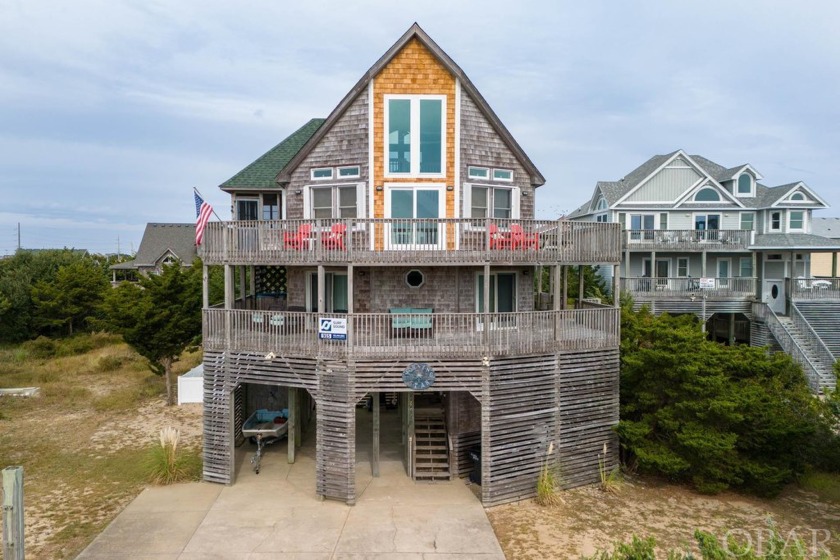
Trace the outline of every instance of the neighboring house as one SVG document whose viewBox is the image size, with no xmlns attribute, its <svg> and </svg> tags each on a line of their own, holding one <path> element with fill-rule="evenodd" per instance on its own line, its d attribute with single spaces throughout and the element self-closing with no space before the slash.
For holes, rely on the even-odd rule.
<svg viewBox="0 0 840 560">
<path fill-rule="evenodd" d="M 811 270 L 813 276 L 821 278 L 832 278 L 840 276 L 840 264 L 838 260 L 839 253 L 833 252 L 831 253 L 816 253 L 812 255 Z M 840 244 L 840 218 L 834 217 L 814 217 L 812 221 L 812 233 L 819 236 L 832 239 Z"/>
<path fill-rule="evenodd" d="M 225 266 L 225 306 L 210 308 L 204 299 L 204 479 L 227 484 L 235 479 L 234 449 L 245 419 L 257 409 L 289 410 L 289 460 L 293 462 L 303 423 L 315 409 L 316 493 L 352 503 L 356 496 L 356 404 L 370 401 L 373 417 L 371 468 L 378 477 L 381 430 L 401 434 L 402 443 L 381 450 L 390 457 L 403 457 L 407 477 L 429 481 L 469 475 L 471 448 L 480 444 L 481 501 L 490 505 L 533 496 L 542 465 L 558 465 L 568 486 L 598 481 L 599 459 L 610 468 L 618 461 L 614 427 L 618 420 L 618 309 L 601 305 L 565 310 L 559 281 L 567 264 L 619 263 L 619 229 L 616 225 L 534 220 L 534 194 L 545 179 L 460 68 L 415 24 L 376 62 L 326 119 L 313 119 L 221 186 L 232 197 L 234 221 L 209 223 L 200 252 L 205 266 Z M 542 266 L 551 269 L 554 309 L 536 311 L 534 277 L 542 277 Z M 379 412 L 380 395 L 398 406 L 398 411 Z M 246 280 L 235 294 L 234 275 Z"/>
<path fill-rule="evenodd" d="M 179 262 L 186 267 L 191 266 L 196 256 L 195 237 L 195 224 L 185 223 L 148 223 L 134 260 L 113 265 L 109 268 L 113 271 L 113 282 L 117 283 L 117 272 L 122 271 L 133 271 L 141 275 L 158 274 L 162 269 L 163 265 Z"/>
<path fill-rule="evenodd" d="M 840 300 L 837 281 L 813 280 L 812 255 L 840 250 L 840 242 L 812 232 L 812 211 L 828 207 L 824 200 L 802 181 L 769 188 L 761 183 L 762 176 L 750 163 L 727 168 L 705 158 L 679 150 L 669 154 L 655 156 L 618 181 L 598 182 L 589 201 L 568 216 L 572 221 L 619 223 L 623 231 L 620 289 L 632 295 L 637 306 L 647 305 L 656 313 L 695 313 L 717 338 L 759 344 L 768 342 L 765 327 L 778 330 L 778 338 L 811 337 L 793 330 L 799 325 L 807 330 L 820 319 L 816 316 L 832 312 L 832 299 Z M 822 362 L 809 370 L 812 387 L 833 385 L 834 379 L 828 370 L 833 360 L 826 349 Z M 796 302 L 821 299 L 819 307 Z M 811 320 L 800 320 L 801 313 L 806 307 Z M 784 348 L 793 342 L 778 340 Z M 835 351 L 840 352 L 840 340 Z"/>
</svg>

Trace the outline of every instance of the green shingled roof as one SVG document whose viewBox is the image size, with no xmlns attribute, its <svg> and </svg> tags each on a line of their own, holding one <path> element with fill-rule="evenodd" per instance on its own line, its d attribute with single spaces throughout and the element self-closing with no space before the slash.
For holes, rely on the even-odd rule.
<svg viewBox="0 0 840 560">
<path fill-rule="evenodd" d="M 272 188 L 277 186 L 275 179 L 277 175 L 301 149 L 326 120 L 321 118 L 314 118 L 246 167 L 231 178 L 220 185 L 221 189 L 230 188 Z"/>
</svg>

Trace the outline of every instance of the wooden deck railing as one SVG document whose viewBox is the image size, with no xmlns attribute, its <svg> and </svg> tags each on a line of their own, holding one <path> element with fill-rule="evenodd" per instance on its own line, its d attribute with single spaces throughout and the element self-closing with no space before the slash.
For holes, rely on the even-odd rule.
<svg viewBox="0 0 840 560">
<path fill-rule="evenodd" d="M 748 297 L 755 296 L 756 284 L 756 279 L 752 277 L 713 278 L 714 287 L 701 287 L 700 278 L 672 277 L 665 278 L 635 277 L 622 277 L 621 281 L 622 289 L 634 295 L 660 298 L 681 298 L 693 296 L 699 296 L 704 294 L 708 297 Z"/>
<path fill-rule="evenodd" d="M 208 224 L 199 253 L 205 264 L 303 264 L 328 263 L 393 264 L 418 263 L 429 264 L 502 262 L 507 263 L 617 263 L 620 259 L 620 232 L 618 224 L 558 221 L 479 219 L 350 219 L 346 220 L 304 220 L 212 222 Z"/>
<path fill-rule="evenodd" d="M 623 230 L 622 235 L 623 248 L 634 251 L 643 250 L 668 251 L 745 251 L 753 241 L 754 235 L 753 230 Z"/>
<path fill-rule="evenodd" d="M 392 314 L 382 313 L 327 314 L 275 311 L 228 310 L 212 308 L 204 310 L 204 345 L 206 349 L 239 352 L 273 353 L 277 356 L 318 356 L 330 358 L 352 357 L 356 359 L 428 359 L 457 356 L 477 358 L 488 356 L 524 355 L 562 351 L 615 348 L 619 341 L 619 314 L 616 308 L 481 314 L 475 313 Z M 347 340 L 324 340 L 318 337 L 319 318 L 343 318 L 347 320 Z"/>
</svg>

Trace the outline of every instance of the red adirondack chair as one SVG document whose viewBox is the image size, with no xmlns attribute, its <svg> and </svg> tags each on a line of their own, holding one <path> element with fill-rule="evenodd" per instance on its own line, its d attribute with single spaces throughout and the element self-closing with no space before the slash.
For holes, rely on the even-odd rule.
<svg viewBox="0 0 840 560">
<path fill-rule="evenodd" d="M 511 234 L 500 232 L 496 224 L 489 224 L 489 248 L 492 250 L 500 250 L 513 248 L 512 239 Z"/>
<path fill-rule="evenodd" d="M 311 224 L 303 224 L 298 227 L 298 231 L 296 233 L 284 232 L 283 236 L 284 242 L 284 247 L 288 249 L 303 250 L 308 249 L 312 228 Z"/>
<path fill-rule="evenodd" d="M 519 224 L 512 224 L 510 227 L 512 242 L 512 248 L 531 249 L 539 249 L 539 238 L 538 233 L 525 233 Z"/>
<path fill-rule="evenodd" d="M 329 249 L 345 250 L 345 236 L 347 227 L 346 224 L 340 223 L 336 223 L 331 226 L 330 231 L 322 234 L 321 241 L 324 248 Z"/>
</svg>

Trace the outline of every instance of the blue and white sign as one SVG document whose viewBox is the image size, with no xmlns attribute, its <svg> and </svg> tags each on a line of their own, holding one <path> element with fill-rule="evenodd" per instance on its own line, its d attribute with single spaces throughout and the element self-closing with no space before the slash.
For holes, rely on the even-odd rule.
<svg viewBox="0 0 840 560">
<path fill-rule="evenodd" d="M 334 340 L 347 340 L 347 322 L 346 318 L 319 318 L 319 339 Z"/>
</svg>

